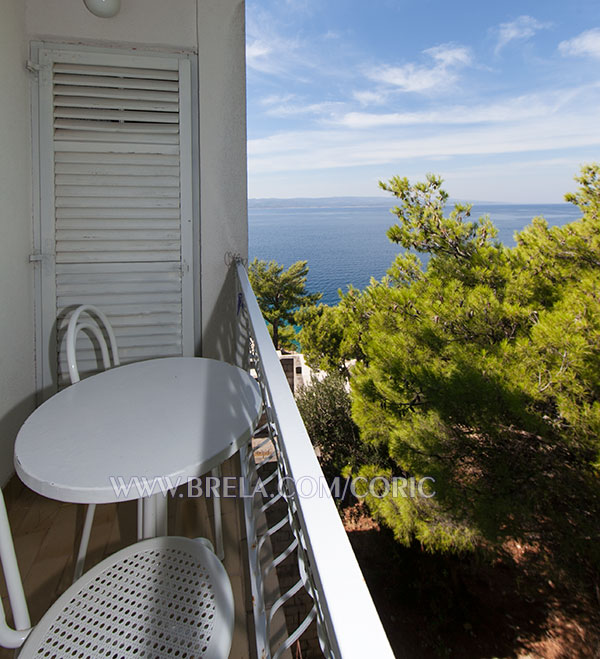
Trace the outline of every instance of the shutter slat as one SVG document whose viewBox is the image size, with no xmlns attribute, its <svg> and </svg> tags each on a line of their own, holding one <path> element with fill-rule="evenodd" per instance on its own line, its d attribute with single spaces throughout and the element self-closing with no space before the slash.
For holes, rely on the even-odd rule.
<svg viewBox="0 0 600 659">
<path fill-rule="evenodd" d="M 131 176 L 132 180 L 137 179 L 142 179 L 148 177 L 170 177 L 174 180 L 179 181 L 179 167 L 168 165 L 148 165 L 134 164 L 130 165 L 79 163 L 55 163 L 55 173 L 57 182 L 67 180 L 67 175 L 72 175 L 89 178 L 103 177 L 110 178 Z"/>
<path fill-rule="evenodd" d="M 172 304 L 175 310 L 180 303 L 181 293 L 163 292 L 154 291 L 149 293 L 136 292 L 132 294 L 125 293 L 118 296 L 122 304 L 134 304 L 132 303 L 142 304 L 145 302 Z M 103 309 L 108 301 L 112 298 L 109 293 L 103 294 L 88 293 L 85 298 L 90 301 L 90 303 L 98 306 Z M 77 305 L 81 298 L 79 293 L 75 296 L 61 295 L 61 300 L 66 307 L 73 305 Z"/>
<path fill-rule="evenodd" d="M 124 220 L 147 219 L 176 220 L 179 224 L 179 217 L 180 213 L 178 208 L 138 208 L 140 207 L 128 208 L 117 207 L 109 208 L 94 208 L 93 206 L 89 208 L 61 208 L 56 210 L 56 214 L 57 222 L 64 219 L 79 220 L 86 221 L 90 219 L 107 220 Z"/>
<path fill-rule="evenodd" d="M 75 84 L 69 85 L 54 85 L 54 91 L 55 98 L 59 97 L 63 98 L 72 97 L 86 98 L 91 102 L 95 102 L 100 98 L 108 99 L 115 98 L 123 100 L 131 100 L 153 102 L 160 102 L 171 103 L 178 107 L 179 103 L 179 96 L 176 91 L 172 92 L 167 91 L 135 89 L 130 90 L 121 88 L 81 86 Z"/>
<path fill-rule="evenodd" d="M 112 264 L 81 265 L 75 264 L 65 264 L 57 266 L 56 271 L 56 276 L 67 278 L 71 276 L 83 277 L 87 276 L 92 277 L 97 281 L 112 282 L 117 281 L 116 276 L 124 278 L 149 277 L 153 275 L 168 277 L 172 277 L 174 272 L 180 274 L 181 268 L 179 264 L 160 263 L 150 264 L 133 264 L 129 267 L 125 269 L 121 266 Z"/>
<path fill-rule="evenodd" d="M 87 120 L 94 120 L 94 126 L 98 122 L 109 122 L 114 121 L 123 122 L 128 130 L 136 129 L 132 124 L 138 123 L 142 124 L 141 128 L 146 132 L 157 123 L 178 124 L 179 118 L 177 113 L 160 111 L 134 111 L 115 109 L 88 109 L 84 107 L 65 107 L 58 104 L 55 109 L 55 117 L 62 119 L 71 119 L 78 120 L 77 123 L 71 122 L 75 129 L 90 129 L 95 130 Z M 55 121 L 55 127 L 69 128 L 69 122 L 61 121 Z M 156 130 L 160 129 L 170 132 L 178 132 L 178 129 L 157 126 Z M 102 124 L 104 129 L 109 129 L 111 124 Z"/>
<path fill-rule="evenodd" d="M 94 120 L 66 118 L 55 118 L 54 126 L 56 130 L 55 135 L 62 129 L 62 134 L 66 134 L 67 131 L 80 132 L 107 132 L 114 136 L 114 139 L 120 139 L 119 133 L 129 134 L 142 133 L 151 134 L 153 139 L 160 140 L 161 136 L 165 136 L 170 140 L 174 139 L 170 136 L 174 135 L 176 141 L 178 134 L 178 124 L 173 125 L 169 123 L 157 123 L 128 121 L 105 121 L 101 119 Z M 93 139 L 97 139 L 96 135 Z"/>
<path fill-rule="evenodd" d="M 66 73 L 54 73 L 54 84 L 57 85 L 81 87 L 108 87 L 112 89 L 146 89 L 150 91 L 175 92 L 179 91 L 179 85 L 177 81 L 165 80 L 145 79 L 140 77 L 136 78 L 116 78 L 108 76 L 99 76 L 73 75 Z"/>
<path fill-rule="evenodd" d="M 141 233 L 140 229 L 130 229 L 132 230 L 110 228 L 105 230 L 91 230 L 86 228 L 74 230 L 64 229 L 58 229 L 56 233 L 56 238 L 58 242 L 67 241 L 73 242 L 82 241 L 126 241 L 139 240 Z M 179 230 L 172 231 L 157 229 L 146 229 L 143 234 L 146 241 L 179 241 Z"/>
<path fill-rule="evenodd" d="M 179 317 L 181 311 L 176 303 L 169 303 L 153 301 L 149 301 L 142 304 L 138 302 L 132 303 L 115 298 L 110 300 L 104 300 L 103 309 L 111 319 L 111 323 L 115 328 L 120 327 L 124 324 L 131 325 L 139 324 L 136 321 L 144 321 L 139 323 L 140 327 L 155 326 L 170 323 Z M 69 306 L 68 304 L 62 304 L 64 300 L 58 297 L 63 308 Z"/>
<path fill-rule="evenodd" d="M 57 186 L 62 186 L 73 187 L 77 186 L 94 187 L 117 186 L 122 185 L 128 188 L 143 188 L 147 187 L 179 189 L 179 176 L 144 176 L 140 175 L 128 176 L 107 175 L 57 174 L 55 177 L 55 182 Z"/>
<path fill-rule="evenodd" d="M 119 252 L 109 251 L 71 252 L 63 251 L 60 255 L 56 255 L 56 263 L 78 263 L 82 262 L 97 263 L 122 263 L 162 261 L 163 262 L 174 262 L 180 259 L 180 249 L 170 251 L 127 251 L 123 250 Z"/>
<path fill-rule="evenodd" d="M 82 293 L 87 295 L 100 294 L 106 290 L 104 283 L 99 283 L 94 287 L 88 282 L 67 282 L 62 285 L 61 293 L 63 297 L 71 297 L 76 296 L 80 297 Z M 154 293 L 166 293 L 177 294 L 180 289 L 180 281 L 176 279 L 164 281 L 161 278 L 147 283 L 147 287 Z M 138 293 L 140 289 L 140 282 L 136 281 L 122 282 L 117 283 L 113 292 L 121 295 Z"/>
<path fill-rule="evenodd" d="M 179 188 L 174 186 L 154 187 L 149 190 L 144 186 L 125 187 L 111 186 L 105 186 L 100 184 L 95 186 L 93 185 L 82 186 L 70 185 L 56 185 L 56 192 L 57 200 L 64 198 L 98 197 L 105 199 L 110 195 L 113 199 L 122 197 L 129 198 L 143 197 L 150 199 L 156 199 L 174 197 L 179 198 Z"/>
<path fill-rule="evenodd" d="M 150 264 L 150 268 L 144 263 L 134 265 L 141 266 L 142 270 L 125 269 L 121 266 L 114 264 L 119 279 L 115 279 L 115 274 L 107 271 L 109 264 L 105 265 L 100 272 L 93 271 L 95 266 L 88 264 L 63 264 L 59 267 L 63 270 L 57 272 L 57 281 L 62 286 L 61 290 L 69 290 L 75 287 L 79 290 L 80 286 L 99 287 L 105 291 L 108 282 L 116 291 L 133 284 L 152 290 L 154 286 L 162 283 L 166 285 L 177 285 L 181 278 L 181 267 L 177 264 Z M 170 269 L 158 270 L 157 265 L 169 266 Z"/>
<path fill-rule="evenodd" d="M 134 219 L 130 220 L 116 219 L 103 220 L 97 219 L 63 219 L 57 221 L 56 225 L 57 231 L 80 231 L 87 232 L 104 231 L 109 232 L 133 230 L 147 232 L 161 230 L 172 232 L 179 232 L 181 223 L 177 220 L 149 219 Z"/>
<path fill-rule="evenodd" d="M 172 166 L 179 169 L 179 159 L 177 155 L 167 155 L 158 151 L 154 153 L 145 151 L 137 153 L 133 152 L 90 152 L 71 151 L 66 151 L 67 147 L 71 149 L 72 145 L 62 144 L 61 151 L 57 151 L 55 155 L 55 162 L 57 165 L 68 164 L 85 164 L 101 166 L 104 165 L 113 165 L 118 166 L 122 165 L 147 166 Z M 146 145 L 143 146 L 147 149 Z"/>
<path fill-rule="evenodd" d="M 106 88 L 100 88 L 69 86 L 56 86 L 54 90 L 54 100 L 55 104 L 66 107 L 125 107 L 144 110 L 165 109 L 172 111 L 177 111 L 179 102 L 178 95 L 172 92 L 167 92 L 140 90 L 129 90 Z"/>
<path fill-rule="evenodd" d="M 150 69 L 146 68 L 109 66 L 69 63 L 64 62 L 62 63 L 57 62 L 53 65 L 55 74 L 67 73 L 78 74 L 82 74 L 88 76 L 105 76 L 109 75 L 116 78 L 148 78 L 154 80 L 164 79 L 165 80 L 178 80 L 178 71 L 175 66 L 165 69 Z"/>
<path fill-rule="evenodd" d="M 138 133 L 134 131 L 121 132 L 119 131 L 109 131 L 104 127 L 97 127 L 97 131 L 93 130 L 86 131 L 73 129 L 65 130 L 57 129 L 55 132 L 55 141 L 96 142 L 103 142 L 107 143 L 107 150 L 115 150 L 114 143 L 147 144 L 152 146 L 152 148 L 156 148 L 158 144 L 173 145 L 177 148 L 178 142 L 178 134 L 170 135 L 161 131 Z M 87 150 L 91 150 L 89 144 L 83 144 L 82 149 L 87 146 Z M 130 128 L 131 124 L 126 127 Z"/>
<path fill-rule="evenodd" d="M 179 144 L 158 144 L 153 140 L 153 136 L 149 136 L 146 143 L 138 134 L 129 144 L 126 140 L 116 141 L 102 141 L 107 139 L 99 134 L 91 134 L 93 137 L 93 144 L 89 139 L 86 141 L 76 141 L 72 135 L 66 134 L 58 137 L 62 140 L 60 144 L 60 150 L 64 152 L 79 153 L 87 154 L 92 153 L 100 155 L 105 154 L 110 154 L 113 158 L 115 154 L 124 154 L 135 155 L 147 153 L 151 155 L 179 156 Z"/>
<path fill-rule="evenodd" d="M 58 197 L 55 202 L 56 208 L 96 208 L 100 209 L 105 208 L 179 208 L 179 198 L 132 198 L 120 197 L 116 198 L 108 197 L 103 198 L 97 197 Z"/>
<path fill-rule="evenodd" d="M 114 251 L 116 257 L 120 252 L 161 251 L 170 251 L 179 249 L 179 240 L 163 240 L 153 241 L 149 239 L 141 239 L 139 234 L 134 240 L 122 239 L 116 234 L 112 240 L 64 240 L 60 242 L 61 254 L 73 252 Z"/>
</svg>

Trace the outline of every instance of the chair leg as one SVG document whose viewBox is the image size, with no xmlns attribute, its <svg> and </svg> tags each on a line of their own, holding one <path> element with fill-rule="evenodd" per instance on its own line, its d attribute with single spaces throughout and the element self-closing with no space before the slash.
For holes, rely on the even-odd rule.
<svg viewBox="0 0 600 659">
<path fill-rule="evenodd" d="M 213 496 L 213 508 L 214 518 L 215 534 L 216 556 L 222 561 L 224 558 L 223 533 L 222 526 L 222 516 L 220 496 Z M 221 476 L 222 474 L 220 465 L 211 471 L 211 475 L 216 478 L 218 483 L 221 483 Z"/>
<path fill-rule="evenodd" d="M 87 506 L 85 519 L 78 553 L 76 561 L 74 576 L 74 582 L 78 580 L 83 573 L 84 565 L 90 538 L 96 506 L 94 503 Z"/>
<path fill-rule="evenodd" d="M 143 501 L 145 501 L 141 498 L 137 500 L 137 540 L 140 541 L 143 539 L 143 519 L 144 521 L 143 512 Z"/>
</svg>

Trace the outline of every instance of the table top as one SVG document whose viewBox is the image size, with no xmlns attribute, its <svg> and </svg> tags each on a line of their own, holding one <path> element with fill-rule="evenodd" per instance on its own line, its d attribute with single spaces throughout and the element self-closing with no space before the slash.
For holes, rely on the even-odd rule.
<svg viewBox="0 0 600 659">
<path fill-rule="evenodd" d="M 62 501 L 80 503 L 100 503 L 139 498 L 137 488 L 133 487 L 128 494 L 117 495 L 111 478 L 129 483 L 131 478 L 170 478 L 172 483 L 205 474 L 235 453 L 251 436 L 261 415 L 261 395 L 256 381 L 244 370 L 223 362 L 210 359 L 177 357 L 137 362 L 109 370 L 83 380 L 63 390 L 45 402 L 29 417 L 20 430 L 15 443 L 15 466 L 18 476 L 29 488 L 47 497 Z"/>
</svg>

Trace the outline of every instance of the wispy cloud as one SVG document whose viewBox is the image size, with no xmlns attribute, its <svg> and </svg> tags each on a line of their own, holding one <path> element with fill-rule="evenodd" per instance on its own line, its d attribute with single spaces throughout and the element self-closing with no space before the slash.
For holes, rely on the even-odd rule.
<svg viewBox="0 0 600 659">
<path fill-rule="evenodd" d="M 400 66 L 388 66 L 378 67 L 369 71 L 366 75 L 372 80 L 390 85 L 404 92 L 426 93 L 435 90 L 441 90 L 454 83 L 457 77 L 458 69 L 471 64 L 472 58 L 470 50 L 466 47 L 453 44 L 443 44 L 423 51 L 423 53 L 433 59 L 433 65 L 427 66 L 410 63 Z"/>
<path fill-rule="evenodd" d="M 522 41 L 533 37 L 538 31 L 550 27 L 549 23 L 541 22 L 530 16 L 522 15 L 515 19 L 514 21 L 500 24 L 496 29 L 498 38 L 495 50 L 496 55 L 509 43 L 516 40 Z"/>
<path fill-rule="evenodd" d="M 338 119 L 339 124 L 351 128 L 359 129 L 392 126 L 427 125 L 425 124 L 446 125 L 467 124 L 514 121 L 537 116 L 543 116 L 547 110 L 547 106 L 516 101 L 503 104 L 501 103 L 471 107 L 467 106 L 456 106 L 444 110 L 398 113 L 373 113 L 349 112 Z"/>
<path fill-rule="evenodd" d="M 447 67 L 465 65 L 471 64 L 472 60 L 470 49 L 466 47 L 449 44 L 442 44 L 422 51 L 426 54 L 429 55 L 437 62 L 439 66 Z"/>
<path fill-rule="evenodd" d="M 246 64 L 249 71 L 253 71 L 273 76 L 283 76 L 292 75 L 298 78 L 298 72 L 302 71 L 311 66 L 312 60 L 306 53 L 307 47 L 298 36 L 283 28 L 275 16 L 267 10 L 257 7 L 247 19 L 246 28 Z"/>
<path fill-rule="evenodd" d="M 246 45 L 246 62 L 248 67 L 257 69 L 259 70 L 268 69 L 267 60 L 272 52 L 273 49 L 271 45 L 260 39 L 256 39 Z"/>
<path fill-rule="evenodd" d="M 278 117 L 288 117 L 305 115 L 321 116 L 325 115 L 331 117 L 344 105 L 342 102 L 326 102 L 312 103 L 292 102 L 290 99 L 284 102 L 272 105 L 266 112 L 269 116 Z"/>
<path fill-rule="evenodd" d="M 336 118 L 336 123 L 345 127 L 357 129 L 366 129 L 382 127 L 435 124 L 439 126 L 446 125 L 515 122 L 536 117 L 545 117 L 556 112 L 573 101 L 575 97 L 599 87 L 600 83 L 539 93 L 529 94 L 494 102 L 471 105 L 455 105 L 445 106 L 443 110 L 424 110 L 413 112 L 376 113 L 372 112 L 349 112 Z"/>
<path fill-rule="evenodd" d="M 572 39 L 564 41 L 559 44 L 559 51 L 562 55 L 569 56 L 589 56 L 600 60 L 600 28 L 594 28 L 584 32 Z"/>
<path fill-rule="evenodd" d="M 290 93 L 285 94 L 283 93 L 281 94 L 273 94 L 263 98 L 260 100 L 260 104 L 267 107 L 273 106 L 290 102 L 296 97 Z"/>
<path fill-rule="evenodd" d="M 362 90 L 364 91 L 354 91 L 351 96 L 362 105 L 360 106 L 377 105 L 382 105 L 387 101 L 388 95 L 386 92 L 382 91 Z"/>
<path fill-rule="evenodd" d="M 477 155 L 551 151 L 596 145 L 600 145 L 600 115 L 593 109 L 587 110 L 583 108 L 546 117 L 534 117 L 514 123 L 473 125 L 442 132 L 426 130 L 415 132 L 414 128 L 383 131 L 378 127 L 359 133 L 350 129 L 287 132 L 249 141 L 248 148 L 250 168 L 256 174 L 287 171 L 328 169 L 402 162 L 408 159 L 437 158 L 446 156 Z"/>
</svg>

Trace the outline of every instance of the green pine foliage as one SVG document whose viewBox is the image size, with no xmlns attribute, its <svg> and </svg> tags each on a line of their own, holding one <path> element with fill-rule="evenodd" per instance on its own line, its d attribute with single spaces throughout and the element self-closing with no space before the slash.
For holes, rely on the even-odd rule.
<svg viewBox="0 0 600 659">
<path fill-rule="evenodd" d="M 540 217 L 516 236 L 517 246 L 507 249 L 496 240 L 496 231 L 488 217 L 471 220 L 471 206 L 458 204 L 445 216 L 448 197 L 439 178 L 429 174 L 426 181 L 412 186 L 407 179 L 395 178 L 380 186 L 397 197 L 396 222 L 387 235 L 406 250 L 396 258 L 383 281 L 374 281 L 363 291 L 350 290 L 336 307 L 318 308 L 302 334 L 302 346 L 313 364 L 344 370 L 350 358 L 358 361 L 351 367 L 352 413 L 363 443 L 384 451 L 395 466 L 374 462 L 361 468 L 361 476 L 434 477 L 435 497 L 367 496 L 373 514 L 392 528 L 398 540 L 406 544 L 418 540 L 427 550 L 461 552 L 484 546 L 498 546 L 508 537 L 536 544 L 542 537 L 547 546 L 572 557 L 598 560 L 600 495 L 600 166 L 582 167 L 579 191 L 566 197 L 583 211 L 581 220 L 553 229 Z M 417 254 L 429 254 L 427 266 L 423 268 Z"/>
<path fill-rule="evenodd" d="M 274 261 L 266 261 L 255 258 L 250 264 L 248 271 L 249 279 L 258 301 L 262 313 L 268 324 L 270 333 L 276 349 L 294 349 L 294 342 L 296 335 L 293 325 L 296 321 L 297 314 L 303 306 L 316 304 L 322 297 L 322 293 L 307 293 L 306 288 L 306 281 L 308 273 L 307 261 L 298 261 L 285 270 L 283 266 Z"/>
<path fill-rule="evenodd" d="M 298 338 L 307 362 L 311 368 L 340 373 L 347 376 L 349 372 L 347 366 L 349 362 L 363 356 L 360 346 L 359 337 L 356 333 L 359 327 L 358 321 L 366 311 L 362 294 L 359 290 L 351 287 L 345 296 L 340 292 L 341 301 L 337 306 L 315 305 L 304 307 L 298 316 L 298 321 L 301 326 Z M 350 316 L 356 321 L 348 325 L 347 320 Z"/>
</svg>

